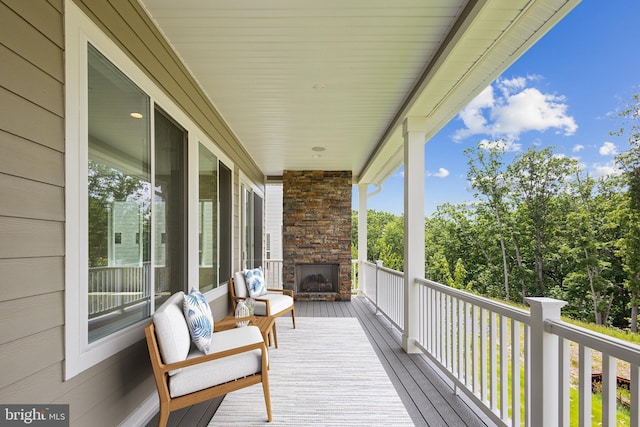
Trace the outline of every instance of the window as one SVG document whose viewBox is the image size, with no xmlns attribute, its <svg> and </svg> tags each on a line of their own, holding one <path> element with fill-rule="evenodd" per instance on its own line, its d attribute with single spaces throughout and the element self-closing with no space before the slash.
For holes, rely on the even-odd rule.
<svg viewBox="0 0 640 427">
<path fill-rule="evenodd" d="M 187 228 L 186 224 L 187 208 L 186 196 L 187 192 L 186 163 L 187 132 L 163 111 L 156 107 L 154 116 L 155 120 L 154 146 L 155 150 L 154 165 L 155 166 L 153 204 L 152 216 L 155 230 L 154 249 L 155 259 L 153 265 L 155 306 L 162 304 L 170 295 L 181 290 L 187 291 Z"/>
<path fill-rule="evenodd" d="M 144 338 L 143 329 L 156 308 L 175 292 L 199 285 L 210 300 L 222 296 L 227 288 L 218 289 L 219 280 L 227 281 L 232 269 L 233 177 L 230 160 L 215 147 L 183 111 L 162 91 L 103 33 L 70 1 L 65 1 L 66 108 L 65 115 L 66 148 L 65 309 L 65 379 L 70 378 Z"/>
<path fill-rule="evenodd" d="M 219 273 L 221 282 L 225 282 L 230 278 L 233 273 L 232 269 L 233 249 L 233 236 L 232 232 L 233 228 L 233 188 L 232 171 L 223 163 L 219 161 L 219 208 L 220 212 L 219 245 L 220 250 L 219 255 L 220 268 Z"/>
<path fill-rule="evenodd" d="M 87 183 L 88 205 L 88 339 L 90 343 L 136 323 L 150 316 L 152 298 L 157 306 L 173 293 L 182 290 L 186 280 L 186 230 L 185 221 L 186 167 L 185 162 L 186 132 L 158 107 L 154 108 L 154 132 L 151 136 L 151 99 L 121 71 L 93 46 L 87 45 L 88 70 L 88 174 Z M 155 170 L 152 181 L 151 174 L 152 164 Z M 153 162 L 148 161 L 154 151 Z"/>
<path fill-rule="evenodd" d="M 202 144 L 199 144 L 199 246 L 199 285 L 202 292 L 210 290 L 218 285 L 218 249 L 217 245 L 218 223 L 218 164 L 216 156 Z"/>
<path fill-rule="evenodd" d="M 231 170 L 218 160 L 215 154 L 210 151 L 206 146 L 200 143 L 199 148 L 199 237 L 198 276 L 200 291 L 205 292 L 217 288 L 221 282 L 227 281 L 232 273 L 232 179 Z"/>
<path fill-rule="evenodd" d="M 243 232 L 242 235 L 242 268 L 255 268 L 262 265 L 263 259 L 263 199 L 261 195 L 250 186 L 243 183 L 241 186 L 242 203 L 241 220 Z"/>
<path fill-rule="evenodd" d="M 88 222 L 88 341 L 92 342 L 139 321 L 149 315 L 148 269 L 144 267 L 149 265 L 150 195 L 151 174 L 150 167 L 150 98 L 90 44 L 87 45 L 88 70 L 88 162 L 87 166 Z M 138 233 L 143 235 L 142 244 L 134 238 Z M 140 117 L 134 118 L 128 114 L 133 112 Z"/>
</svg>

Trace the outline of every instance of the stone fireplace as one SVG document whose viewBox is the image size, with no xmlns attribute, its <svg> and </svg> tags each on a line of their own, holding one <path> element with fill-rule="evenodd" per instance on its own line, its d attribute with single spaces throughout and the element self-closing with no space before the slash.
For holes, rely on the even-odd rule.
<svg viewBox="0 0 640 427">
<path fill-rule="evenodd" d="M 284 288 L 294 290 L 298 300 L 309 300 L 342 301 L 351 299 L 351 209 L 352 179 L 351 172 L 337 171 L 284 171 L 283 178 L 283 273 Z"/>
</svg>

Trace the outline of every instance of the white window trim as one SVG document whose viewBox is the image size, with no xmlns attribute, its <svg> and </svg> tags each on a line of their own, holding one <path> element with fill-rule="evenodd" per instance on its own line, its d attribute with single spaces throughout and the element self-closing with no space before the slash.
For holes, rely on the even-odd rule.
<svg viewBox="0 0 640 427">
<path fill-rule="evenodd" d="M 198 188 L 197 143 L 202 142 L 224 163 L 233 170 L 234 163 L 214 145 L 183 111 L 143 73 L 130 58 L 81 11 L 72 0 L 65 0 L 65 100 L 65 133 L 66 137 L 65 156 L 66 183 L 65 188 L 66 220 L 65 235 L 65 360 L 64 379 L 68 380 L 73 377 L 144 338 L 144 328 L 150 319 L 146 319 L 92 343 L 88 343 L 88 323 L 87 290 L 88 272 L 86 258 L 88 250 L 88 198 L 79 196 L 86 193 L 88 148 L 87 139 L 88 105 L 87 92 L 81 87 L 87 83 L 87 42 L 91 43 L 144 91 L 151 99 L 150 107 L 152 112 L 154 104 L 159 105 L 188 132 L 188 221 L 193 224 L 193 214 L 197 215 Z M 189 284 L 193 283 L 198 287 L 198 229 L 189 226 L 187 271 Z M 206 293 L 208 302 L 223 296 L 229 291 L 225 285 Z"/>
</svg>

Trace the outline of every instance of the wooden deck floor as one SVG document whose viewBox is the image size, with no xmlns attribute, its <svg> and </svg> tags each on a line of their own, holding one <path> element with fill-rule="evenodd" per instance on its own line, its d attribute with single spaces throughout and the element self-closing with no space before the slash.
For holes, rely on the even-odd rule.
<svg viewBox="0 0 640 427">
<path fill-rule="evenodd" d="M 398 332 L 393 329 L 383 316 L 376 315 L 371 305 L 363 298 L 354 297 L 351 302 L 296 302 L 296 317 L 358 317 L 374 349 L 416 426 L 479 426 L 494 425 L 486 417 L 477 415 L 463 398 L 455 395 L 451 385 L 436 372 L 422 355 L 408 355 L 401 349 L 401 338 Z M 169 426 L 206 426 L 223 399 L 219 398 L 193 407 L 172 413 L 169 420 Z M 148 423 L 149 427 L 157 425 L 157 418 Z"/>
</svg>

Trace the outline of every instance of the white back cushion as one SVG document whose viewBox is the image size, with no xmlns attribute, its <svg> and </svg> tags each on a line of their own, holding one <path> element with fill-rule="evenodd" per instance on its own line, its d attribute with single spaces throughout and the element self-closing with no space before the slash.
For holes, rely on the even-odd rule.
<svg viewBox="0 0 640 427">
<path fill-rule="evenodd" d="M 189 352 L 191 342 L 191 338 L 183 312 L 184 292 L 181 291 L 174 294 L 157 309 L 153 316 L 153 320 L 160 352 L 163 360 L 167 364 L 185 360 Z M 169 372 L 172 376 L 180 370 Z"/>
<path fill-rule="evenodd" d="M 234 273 L 234 289 L 236 297 L 240 297 L 245 298 L 248 296 L 248 290 L 245 279 L 245 275 L 244 271 Z"/>
</svg>

